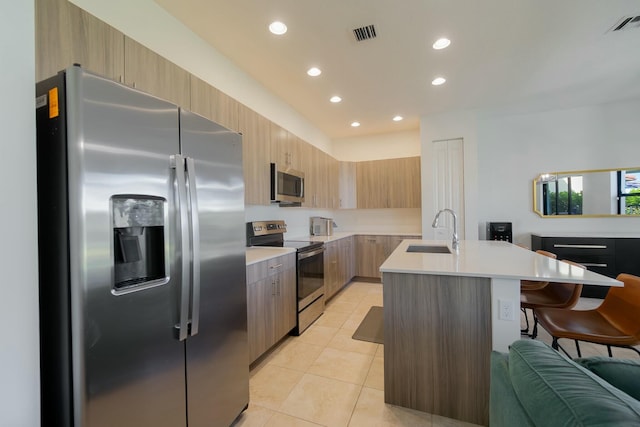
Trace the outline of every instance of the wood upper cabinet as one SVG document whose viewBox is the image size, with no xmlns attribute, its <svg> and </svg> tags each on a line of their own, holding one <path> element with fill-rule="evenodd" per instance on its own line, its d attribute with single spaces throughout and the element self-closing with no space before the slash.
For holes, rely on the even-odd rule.
<svg viewBox="0 0 640 427">
<path fill-rule="evenodd" d="M 240 124 L 239 119 L 240 111 L 244 106 L 236 101 L 232 98 L 195 76 L 190 75 L 190 110 L 203 116 L 233 131 L 240 132 Z"/>
<path fill-rule="evenodd" d="M 303 206 L 317 208 L 327 208 L 332 209 L 337 208 L 339 202 L 338 187 L 338 174 L 339 176 L 338 162 L 329 155 L 311 144 L 303 143 L 301 152 L 304 160 L 303 165 L 303 172 L 305 172 L 305 201 Z"/>
<path fill-rule="evenodd" d="M 412 208 L 421 207 L 421 190 L 420 157 L 405 158 L 358 162 L 356 168 L 357 208 Z"/>
<path fill-rule="evenodd" d="M 356 176 L 356 162 L 347 162 L 339 161 L 339 169 L 338 188 L 339 198 L 338 207 L 342 209 L 354 209 L 357 207 Z"/>
<path fill-rule="evenodd" d="M 336 209 L 340 207 L 340 199 L 339 182 L 340 170 L 339 166 L 340 162 L 331 156 L 327 155 L 327 159 L 328 167 L 327 165 L 328 181 L 328 208 L 332 209 Z"/>
<path fill-rule="evenodd" d="M 417 208 L 421 207 L 421 174 L 420 157 L 410 157 L 408 158 L 388 159 L 389 183 L 389 187 L 390 193 L 388 194 L 390 207 L 399 208 Z"/>
<path fill-rule="evenodd" d="M 270 128 L 271 122 L 262 116 L 245 106 L 240 104 L 239 111 L 239 129 L 243 136 L 243 166 L 245 189 L 245 203 L 257 205 L 270 205 L 270 167 L 269 162 L 270 140 Z"/>
<path fill-rule="evenodd" d="M 124 73 L 124 35 L 110 26 L 81 9 L 65 0 L 35 0 L 35 44 L 36 82 L 55 75 L 59 71 L 77 63 L 87 70 L 107 77 L 120 82 Z"/>
<path fill-rule="evenodd" d="M 307 173 L 303 168 L 303 164 L 305 160 L 301 152 L 303 141 L 293 134 L 274 123 L 271 123 L 271 142 L 270 161 L 277 164 L 280 170 L 291 169 Z"/>
<path fill-rule="evenodd" d="M 190 74 L 186 71 L 132 39 L 125 36 L 125 84 L 171 102 L 185 108 L 190 109 Z"/>
<path fill-rule="evenodd" d="M 302 167 L 305 174 L 305 200 L 302 206 L 316 208 L 321 207 L 319 195 L 321 184 L 319 177 L 320 171 L 320 150 L 310 144 L 305 143 L 301 147 L 300 151 L 303 159 Z"/>
</svg>

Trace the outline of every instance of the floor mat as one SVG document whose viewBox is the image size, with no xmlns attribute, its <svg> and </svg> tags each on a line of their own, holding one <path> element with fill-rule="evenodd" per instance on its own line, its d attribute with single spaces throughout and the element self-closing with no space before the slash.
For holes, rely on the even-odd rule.
<svg viewBox="0 0 640 427">
<path fill-rule="evenodd" d="M 383 344 L 384 331 L 383 322 L 383 307 L 376 306 L 372 306 L 367 314 L 355 332 L 352 337 L 353 339 Z"/>
</svg>

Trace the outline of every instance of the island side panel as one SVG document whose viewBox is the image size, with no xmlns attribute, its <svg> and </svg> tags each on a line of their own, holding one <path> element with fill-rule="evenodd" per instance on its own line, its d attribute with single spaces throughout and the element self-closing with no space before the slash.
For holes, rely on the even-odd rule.
<svg viewBox="0 0 640 427">
<path fill-rule="evenodd" d="M 384 360 L 385 402 L 418 410 L 483 425 L 488 425 L 489 407 L 490 355 L 492 347 L 491 302 L 491 281 L 487 278 L 480 278 L 397 273 L 383 273 L 384 315 Z"/>
</svg>

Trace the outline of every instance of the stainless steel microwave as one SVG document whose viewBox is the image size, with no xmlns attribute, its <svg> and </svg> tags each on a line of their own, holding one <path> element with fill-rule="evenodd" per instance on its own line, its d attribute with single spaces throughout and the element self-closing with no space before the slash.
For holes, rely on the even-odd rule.
<svg viewBox="0 0 640 427">
<path fill-rule="evenodd" d="M 279 170 L 276 163 L 270 163 L 271 203 L 278 203 L 282 205 L 300 205 L 304 200 L 304 173 L 302 172 L 289 169 L 285 170 Z"/>
</svg>

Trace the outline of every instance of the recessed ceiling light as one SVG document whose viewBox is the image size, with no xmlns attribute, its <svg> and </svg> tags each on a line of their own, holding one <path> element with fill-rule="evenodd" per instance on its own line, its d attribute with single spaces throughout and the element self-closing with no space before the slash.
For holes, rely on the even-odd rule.
<svg viewBox="0 0 640 427">
<path fill-rule="evenodd" d="M 432 81 L 432 85 L 436 86 L 444 84 L 446 81 L 446 79 L 442 77 L 437 77 Z"/>
<path fill-rule="evenodd" d="M 360 125 L 360 123 L 356 121 L 355 121 L 351 123 L 351 126 L 354 127 L 359 127 Z"/>
<path fill-rule="evenodd" d="M 320 69 L 316 67 L 311 67 L 307 72 L 308 75 L 314 77 L 318 76 L 321 74 L 321 70 Z"/>
<path fill-rule="evenodd" d="M 330 102 L 334 103 L 338 103 L 342 101 L 342 99 L 341 97 L 336 95 L 337 96 L 333 96 L 330 98 Z"/>
<path fill-rule="evenodd" d="M 397 115 L 391 120 L 398 122 L 398 121 L 402 121 L 403 119 L 403 117 L 399 115 Z"/>
<path fill-rule="evenodd" d="M 449 39 L 445 38 L 440 38 L 432 45 L 433 49 L 439 50 L 448 47 L 451 43 L 451 41 Z"/>
<path fill-rule="evenodd" d="M 286 33 L 287 31 L 287 26 L 283 23 L 279 21 L 274 21 L 269 25 L 269 29 L 273 34 L 278 35 L 282 35 Z"/>
</svg>

